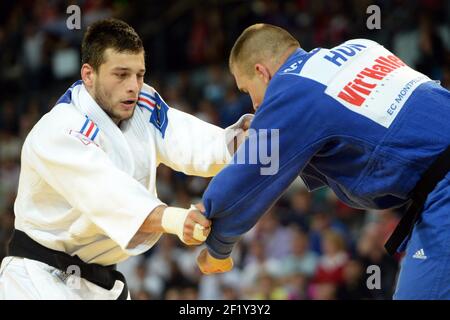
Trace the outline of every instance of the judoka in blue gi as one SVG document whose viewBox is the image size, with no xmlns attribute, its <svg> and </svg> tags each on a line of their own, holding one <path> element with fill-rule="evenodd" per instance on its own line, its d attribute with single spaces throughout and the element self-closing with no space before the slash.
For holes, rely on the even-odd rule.
<svg viewBox="0 0 450 320">
<path fill-rule="evenodd" d="M 256 112 L 249 131 L 250 135 L 234 156 L 234 160 L 213 179 L 203 196 L 205 214 L 212 222 L 212 230 L 206 242 L 208 247 L 198 256 L 198 264 L 203 273 L 225 272 L 232 268 L 231 252 L 234 245 L 277 200 L 296 178 L 300 177 L 310 191 L 329 186 L 343 202 L 355 208 L 376 209 L 399 207 L 411 202 L 412 192 L 429 168 L 450 144 L 450 93 L 436 82 L 406 65 L 396 56 L 374 41 L 363 39 L 350 40 L 332 49 L 317 48 L 307 53 L 286 30 L 270 25 L 258 24 L 247 28 L 237 40 L 230 54 L 230 69 L 240 90 L 250 94 Z M 411 233 L 405 239 L 398 250 L 405 250 L 394 299 L 450 299 L 450 174 L 444 174 L 430 193 L 425 195 L 423 207 Z M 265 148 L 279 157 L 270 163 L 250 160 L 261 146 L 261 141 L 267 141 Z"/>
</svg>

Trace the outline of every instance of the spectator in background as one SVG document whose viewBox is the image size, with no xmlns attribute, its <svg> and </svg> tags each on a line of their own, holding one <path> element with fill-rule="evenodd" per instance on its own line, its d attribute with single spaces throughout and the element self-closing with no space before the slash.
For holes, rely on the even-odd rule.
<svg viewBox="0 0 450 320">
<path fill-rule="evenodd" d="M 217 275 L 213 275 L 209 277 L 201 277 L 199 280 L 199 299 L 206 300 L 212 300 L 233 299 L 233 297 L 237 297 L 239 299 L 245 298 L 245 295 L 243 281 L 244 277 L 238 268 L 228 273 L 224 274 Z M 249 284 L 252 288 L 255 284 L 255 283 Z"/>
<path fill-rule="evenodd" d="M 302 273 L 294 273 L 285 278 L 285 289 L 287 292 L 287 300 L 305 300 L 309 299 L 308 292 L 307 287 L 308 289 L 309 277 Z"/>
<path fill-rule="evenodd" d="M 171 267 L 172 261 L 175 261 L 176 257 L 181 254 L 181 249 L 177 247 L 176 237 L 167 236 L 163 236 L 156 247 L 151 255 L 148 259 L 148 263 L 150 267 L 151 272 L 166 282 L 171 276 Z"/>
<path fill-rule="evenodd" d="M 161 277 L 160 277 L 154 272 L 152 272 L 150 264 L 145 256 L 137 256 L 128 260 L 121 264 L 119 270 L 127 272 L 129 276 L 127 280 L 129 290 L 133 299 L 137 299 L 145 297 L 147 295 L 153 299 L 161 299 L 164 287 L 164 283 Z"/>
<path fill-rule="evenodd" d="M 175 260 L 171 260 L 169 263 L 169 276 L 165 279 L 164 283 L 163 296 L 167 296 L 168 292 L 172 290 L 178 290 L 182 292 L 181 296 L 183 299 L 185 294 L 189 294 L 190 298 L 192 294 L 193 294 L 191 290 L 195 290 L 194 291 L 195 296 L 197 296 L 198 284 L 184 276 L 179 266 Z"/>
<path fill-rule="evenodd" d="M 221 106 L 219 111 L 220 125 L 226 127 L 236 122 L 240 117 L 243 113 L 248 113 L 251 105 L 251 103 L 248 97 L 238 94 L 235 88 L 228 87 L 226 91 L 224 100 Z"/>
<path fill-rule="evenodd" d="M 7 246 L 9 240 L 11 236 L 14 225 L 14 212 L 12 208 L 12 203 L 4 209 L 0 209 L 0 259 L 2 259 L 6 256 Z"/>
<path fill-rule="evenodd" d="M 228 80 L 228 85 L 233 81 L 229 77 L 228 73 L 226 73 L 221 66 L 217 65 L 213 65 L 208 68 L 207 75 L 208 79 L 206 85 L 204 89 L 203 96 L 209 101 L 213 104 L 219 105 L 223 102 L 226 92 L 226 87 L 227 83 L 224 81 Z"/>
<path fill-rule="evenodd" d="M 323 254 L 320 258 L 313 279 L 313 283 L 331 283 L 335 285 L 338 285 L 342 283 L 344 279 L 343 271 L 349 258 L 346 248 L 345 242 L 343 238 L 339 233 L 330 230 L 325 232 L 324 232 L 322 240 L 322 250 Z"/>
<path fill-rule="evenodd" d="M 253 293 L 250 297 L 250 299 L 261 300 L 286 300 L 288 296 L 286 291 L 279 283 L 276 278 L 267 273 L 263 273 L 258 276 L 257 285 Z"/>
<path fill-rule="evenodd" d="M 257 283 L 258 279 L 262 274 L 266 274 L 274 277 L 278 277 L 282 275 L 282 266 L 279 260 L 275 258 L 271 258 L 267 256 L 267 251 L 263 241 L 257 239 L 253 239 L 250 243 L 250 248 L 249 253 L 246 258 L 246 262 L 242 271 L 242 277 L 241 286 L 244 293 L 247 294 L 251 291 L 255 283 Z"/>
<path fill-rule="evenodd" d="M 18 110 L 16 107 L 18 101 L 10 100 L 4 100 L 0 102 L 1 109 L 0 107 L 0 129 L 4 130 L 5 133 L 16 136 L 19 131 L 19 117 Z"/>
<path fill-rule="evenodd" d="M 215 110 L 214 106 L 210 101 L 206 99 L 203 99 L 199 101 L 198 106 L 198 110 L 194 115 L 198 118 L 204 121 L 206 121 L 217 125 L 219 122 L 218 115 L 216 111 Z"/>
<path fill-rule="evenodd" d="M 293 232 L 291 249 L 292 247 L 292 253 L 281 260 L 280 264 L 282 271 L 282 275 L 289 276 L 295 274 L 302 274 L 308 277 L 312 277 L 316 271 L 318 260 L 318 256 L 314 252 L 309 249 L 308 235 L 298 228 L 299 227 L 292 227 Z"/>
<path fill-rule="evenodd" d="M 317 209 L 313 214 L 311 219 L 312 219 L 310 226 L 310 235 L 311 249 L 315 252 L 320 255 L 322 254 L 323 246 L 323 234 L 329 230 L 333 230 L 340 233 L 346 241 L 350 236 L 346 226 L 340 221 L 333 216 L 333 210 L 327 207 L 323 207 Z"/>
<path fill-rule="evenodd" d="M 255 227 L 255 231 L 253 235 L 255 240 L 264 245 L 265 256 L 269 259 L 280 259 L 286 257 L 291 253 L 292 231 L 288 228 L 281 225 L 277 209 L 277 207 L 273 207 L 265 214 Z"/>
<path fill-rule="evenodd" d="M 183 96 L 182 96 L 178 85 L 174 84 L 170 84 L 165 87 L 166 96 L 168 105 L 173 105 L 173 106 L 180 110 L 188 113 L 192 113 L 192 109 L 188 101 L 187 102 Z"/>
<path fill-rule="evenodd" d="M 394 285 L 398 270 L 398 263 L 395 258 L 387 254 L 384 248 L 383 236 L 384 237 L 382 225 L 378 222 L 374 222 L 366 225 L 360 238 L 357 244 L 357 255 L 363 264 L 364 270 L 366 270 L 368 266 L 375 265 L 379 267 L 383 272 L 383 276 L 381 279 L 381 290 L 374 290 L 373 297 L 379 299 L 391 299 L 394 291 Z"/>
<path fill-rule="evenodd" d="M 207 63 L 216 63 L 222 61 L 224 54 L 224 44 L 225 38 L 224 33 L 224 29 L 221 25 L 221 16 L 216 9 L 205 8 L 199 6 L 194 9 L 194 16 L 190 34 L 189 37 L 187 54 L 189 58 L 189 62 L 194 65 L 199 65 Z M 204 13 L 209 10 L 208 14 Z"/>
<path fill-rule="evenodd" d="M 310 192 L 308 192 L 306 188 L 299 188 L 290 196 L 289 203 L 289 209 L 280 216 L 280 220 L 285 224 L 293 224 L 305 231 L 309 230 L 311 216 L 313 211 L 312 204 L 312 196 Z"/>
<path fill-rule="evenodd" d="M 339 300 L 348 300 L 369 299 L 373 298 L 371 292 L 368 288 L 366 282 L 366 275 L 363 263 L 357 260 L 350 260 L 345 266 L 343 272 L 343 282 L 337 286 L 336 298 Z"/>
<path fill-rule="evenodd" d="M 313 286 L 310 286 L 308 291 L 311 298 L 311 299 L 316 300 L 333 300 L 337 299 L 337 285 L 333 283 L 325 282 L 323 283 L 318 283 Z"/>
<path fill-rule="evenodd" d="M 160 165 L 157 170 L 157 175 L 156 184 L 158 192 L 158 195 L 163 202 L 167 203 L 171 203 L 175 197 L 175 194 L 173 189 L 174 181 L 175 180 L 170 168 L 164 165 Z"/>
<path fill-rule="evenodd" d="M 180 250 L 180 254 L 176 256 L 175 260 L 182 274 L 185 278 L 189 280 L 193 283 L 198 283 L 201 275 L 198 271 L 196 267 L 196 258 L 200 251 L 198 247 L 193 247 L 186 250 Z"/>
<path fill-rule="evenodd" d="M 426 14 L 422 14 L 419 21 L 419 48 L 420 56 L 417 62 L 417 70 L 428 75 L 433 79 L 443 79 L 443 69 L 442 67 L 445 63 L 446 53 L 443 41 L 439 33 L 438 27 L 434 22 L 430 16 Z"/>
<path fill-rule="evenodd" d="M 222 296 L 223 300 L 239 300 L 240 298 L 239 294 L 235 287 L 227 285 L 228 284 L 223 284 L 222 287 Z"/>
</svg>

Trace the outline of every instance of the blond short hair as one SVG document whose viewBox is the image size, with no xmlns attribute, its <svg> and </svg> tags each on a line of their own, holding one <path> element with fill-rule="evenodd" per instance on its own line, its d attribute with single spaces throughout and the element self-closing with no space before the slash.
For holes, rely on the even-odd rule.
<svg viewBox="0 0 450 320">
<path fill-rule="evenodd" d="M 272 59 L 275 63 L 279 63 L 282 55 L 290 49 L 299 48 L 300 46 L 299 42 L 287 31 L 279 27 L 273 25 L 260 23 L 262 24 L 255 24 L 245 29 L 236 41 L 231 51 L 229 59 L 229 65 L 231 72 L 233 67 L 237 63 L 239 63 L 239 70 L 248 76 L 252 76 L 254 74 L 253 65 L 263 60 Z"/>
<path fill-rule="evenodd" d="M 324 241 L 328 241 L 333 244 L 338 251 L 345 251 L 346 249 L 346 245 L 345 240 L 341 234 L 337 232 L 330 230 L 328 230 L 323 232 L 323 239 Z"/>
</svg>

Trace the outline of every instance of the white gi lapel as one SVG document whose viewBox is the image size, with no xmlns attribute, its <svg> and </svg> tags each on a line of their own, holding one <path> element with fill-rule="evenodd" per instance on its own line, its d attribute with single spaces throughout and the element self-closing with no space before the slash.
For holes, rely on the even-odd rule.
<svg viewBox="0 0 450 320">
<path fill-rule="evenodd" d="M 148 127 L 149 120 L 141 109 L 137 105 L 133 116 L 128 120 L 122 122 L 121 129 L 126 139 L 131 147 L 132 148 L 136 163 L 136 174 L 135 178 L 142 183 L 153 193 L 155 192 L 155 172 L 154 168 L 156 168 L 156 148 L 152 139 L 151 139 Z"/>
<path fill-rule="evenodd" d="M 117 126 L 95 101 L 87 91 L 83 84 L 75 87 L 72 92 L 73 102 L 84 114 L 88 116 L 108 138 L 102 143 L 102 147 L 114 163 L 123 171 L 133 176 L 135 168 L 133 155 L 129 146 L 121 130 Z"/>
</svg>

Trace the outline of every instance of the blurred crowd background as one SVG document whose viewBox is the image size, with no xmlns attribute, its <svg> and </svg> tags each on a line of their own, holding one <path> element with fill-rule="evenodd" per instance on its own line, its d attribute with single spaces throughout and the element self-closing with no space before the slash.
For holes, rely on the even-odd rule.
<svg viewBox="0 0 450 320">
<path fill-rule="evenodd" d="M 99 19 L 113 17 L 124 19 L 141 35 L 146 48 L 147 68 L 146 82 L 157 89 L 169 105 L 225 128 L 237 120 L 241 114 L 252 111 L 250 99 L 237 91 L 227 68 L 228 53 L 235 40 L 245 27 L 257 22 L 265 22 L 284 27 L 297 37 L 304 49 L 308 51 L 316 47 L 331 47 L 351 38 L 368 38 L 379 42 L 395 53 L 409 65 L 437 80 L 450 90 L 450 2 L 446 0 L 382 0 L 376 1 L 354 0 L 339 1 L 307 0 L 276 1 L 264 0 L 249 1 L 227 0 L 222 1 L 176 0 L 157 1 L 97 0 L 73 1 L 41 0 L 0 1 L 0 259 L 4 257 L 6 244 L 14 224 L 13 206 L 19 177 L 21 146 L 28 132 L 40 117 L 49 110 L 69 85 L 79 78 L 81 38 L 86 26 Z M 383 246 L 399 219 L 400 212 L 389 210 L 373 212 L 352 209 L 344 205 L 327 188 L 311 194 L 306 191 L 301 181 L 297 181 L 280 200 L 239 243 L 233 253 L 236 268 L 227 274 L 203 277 L 194 263 L 200 248 L 182 246 L 174 236 L 163 236 L 158 244 L 144 255 L 131 258 L 118 266 L 128 279 L 133 299 L 391 299 L 400 257 L 392 258 L 385 253 Z M 209 179 L 189 177 L 163 166 L 158 169 L 157 185 L 159 197 L 169 205 L 186 207 L 199 201 Z M 82 21 L 81 30 L 68 30 L 66 8 L 71 4 L 80 5 Z M 381 30 L 368 30 L 366 8 L 373 3 L 381 8 Z M 366 285 L 367 269 L 371 265 L 378 265 L 381 271 L 381 289 L 369 290 Z"/>
</svg>

